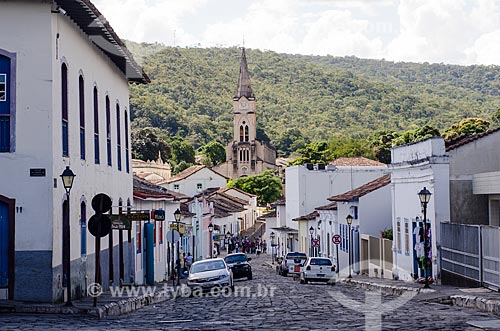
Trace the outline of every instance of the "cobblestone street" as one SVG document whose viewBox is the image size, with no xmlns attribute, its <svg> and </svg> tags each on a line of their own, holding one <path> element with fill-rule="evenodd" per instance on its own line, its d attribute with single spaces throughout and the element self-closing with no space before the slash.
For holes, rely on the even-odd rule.
<svg viewBox="0 0 500 331">
<path fill-rule="evenodd" d="M 237 290 L 231 296 L 182 297 L 152 306 L 148 306 L 131 314 L 101 320 L 87 316 L 77 315 L 21 315 L 6 314 L 0 315 L 0 330 L 252 330 L 256 329 L 269 330 L 365 330 L 365 317 L 361 307 L 365 300 L 365 290 L 346 285 L 302 284 L 292 278 L 279 276 L 266 263 L 268 256 L 253 259 L 254 279 L 250 281 L 244 280 L 236 282 Z M 472 321 L 497 319 L 497 316 L 479 312 L 474 310 L 426 302 L 417 302 L 417 296 L 402 306 L 382 316 L 382 330 L 408 329 L 477 330 L 465 322 Z M 342 294 L 360 303 L 356 305 L 356 311 L 348 309 L 340 302 Z M 382 301 L 384 307 L 391 304 L 397 297 L 385 297 Z M 380 308 L 372 307 L 367 311 L 378 312 Z M 248 293 L 243 287 L 249 287 Z M 370 298 L 375 298 L 372 291 Z"/>
</svg>

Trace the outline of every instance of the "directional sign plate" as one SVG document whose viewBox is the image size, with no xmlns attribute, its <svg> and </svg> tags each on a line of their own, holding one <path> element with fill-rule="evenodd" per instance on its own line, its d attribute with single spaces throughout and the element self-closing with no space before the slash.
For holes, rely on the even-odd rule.
<svg viewBox="0 0 500 331">
<path fill-rule="evenodd" d="M 313 239 L 312 242 L 312 246 L 315 247 L 319 247 L 320 245 L 320 240 L 318 239 Z"/>
<path fill-rule="evenodd" d="M 337 234 L 335 234 L 332 238 L 332 242 L 337 245 L 341 243 L 341 236 Z"/>
<path fill-rule="evenodd" d="M 112 229 L 125 230 L 130 230 L 131 228 L 131 223 L 126 214 L 122 214 L 120 215 L 109 215 L 112 223 Z"/>
</svg>

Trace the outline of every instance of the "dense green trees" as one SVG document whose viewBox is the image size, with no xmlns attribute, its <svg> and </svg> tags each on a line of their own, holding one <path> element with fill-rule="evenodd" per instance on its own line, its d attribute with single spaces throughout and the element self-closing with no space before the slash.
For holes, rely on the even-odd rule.
<svg viewBox="0 0 500 331">
<path fill-rule="evenodd" d="M 282 186 L 281 179 L 274 175 L 273 172 L 268 170 L 259 175 L 242 177 L 228 182 L 228 187 L 234 187 L 242 190 L 248 193 L 253 194 L 258 196 L 258 201 L 259 205 L 264 205 L 268 203 L 276 201 L 282 194 Z"/>
<path fill-rule="evenodd" d="M 282 54 L 268 51 L 247 50 L 252 87 L 257 98 L 258 139 L 269 140 L 276 146 L 280 156 L 286 156 L 311 142 L 330 141 L 337 137 L 356 140 L 367 139 L 374 143 L 369 153 L 364 145 L 350 146 L 346 152 L 351 154 L 380 153 L 379 159 L 387 159 L 386 139 L 392 140 L 391 132 L 403 132 L 429 126 L 443 131 L 465 117 L 490 118 L 500 105 L 500 68 L 495 66 L 457 66 L 438 64 L 397 63 L 385 61 L 359 59 L 354 57 L 310 56 Z M 236 48 L 172 48 L 155 45 L 129 43 L 132 53 L 142 61 L 145 70 L 152 79 L 150 85 L 131 85 L 131 112 L 134 128 L 156 127 L 167 136 L 185 140 L 197 149 L 215 139 L 224 144 L 232 138 L 232 98 L 237 82 L 241 51 Z M 389 136 L 372 139 L 372 134 L 380 129 L 389 132 Z M 397 141 L 407 141 L 420 136 L 422 132 L 413 132 Z"/>
<path fill-rule="evenodd" d="M 200 151 L 205 157 L 202 162 L 204 164 L 209 167 L 217 165 L 226 161 L 226 153 L 225 148 L 220 142 L 216 141 L 211 141 L 200 149 Z"/>
</svg>

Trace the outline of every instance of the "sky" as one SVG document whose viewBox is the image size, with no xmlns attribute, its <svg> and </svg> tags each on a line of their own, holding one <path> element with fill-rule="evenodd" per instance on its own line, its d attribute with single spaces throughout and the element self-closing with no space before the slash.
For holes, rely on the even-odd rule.
<svg viewBox="0 0 500 331">
<path fill-rule="evenodd" d="M 291 54 L 349 56 L 397 61 L 444 63 L 465 65 L 476 64 L 500 64 L 500 0 L 92 0 L 121 38 L 138 42 L 158 42 L 168 46 L 219 47 L 242 46 Z"/>
</svg>

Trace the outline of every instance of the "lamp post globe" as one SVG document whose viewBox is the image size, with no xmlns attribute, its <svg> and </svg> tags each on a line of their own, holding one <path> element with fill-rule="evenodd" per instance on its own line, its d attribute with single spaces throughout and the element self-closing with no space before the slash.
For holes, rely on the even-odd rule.
<svg viewBox="0 0 500 331">
<path fill-rule="evenodd" d="M 428 241 L 428 237 L 427 232 L 428 228 L 427 221 L 427 205 L 429 202 L 432 194 L 426 187 L 422 187 L 424 188 L 418 192 L 418 196 L 421 204 L 423 214 L 423 218 L 422 222 L 423 226 L 424 251 L 424 255 L 422 261 L 422 265 L 423 275 L 425 279 L 425 283 L 424 288 L 430 288 L 429 283 L 429 277 L 427 274 L 427 267 L 429 256 L 428 256 L 430 249 Z"/>
<path fill-rule="evenodd" d="M 66 214 L 63 218 L 63 236 L 64 234 L 63 243 L 64 260 L 63 263 L 66 269 L 62 271 L 66 277 L 67 295 L 66 306 L 72 306 L 72 298 L 71 275 L 71 254 L 70 221 L 70 192 L 73 185 L 74 179 L 76 176 L 68 165 L 65 169 L 60 176 L 62 180 L 64 189 L 65 189 L 67 198 L 67 209 Z"/>
<path fill-rule="evenodd" d="M 208 227 L 209 233 L 209 255 L 211 259 L 213 257 L 213 253 L 212 234 L 214 227 L 212 223 L 209 223 Z"/>
<path fill-rule="evenodd" d="M 351 227 L 353 220 L 353 216 L 349 214 L 348 216 L 347 214 L 346 220 L 348 227 L 348 231 L 349 249 L 348 255 L 349 257 L 349 273 L 348 278 L 352 278 L 351 271 L 351 260 L 352 250 L 351 231 Z"/>
<path fill-rule="evenodd" d="M 314 228 L 312 225 L 309 229 L 310 237 L 310 242 L 311 240 L 310 247 L 310 255 L 312 258 L 313 254 L 313 241 L 312 243 L 313 239 Z"/>
<path fill-rule="evenodd" d="M 178 208 L 174 213 L 174 218 L 176 222 L 179 222 L 181 217 L 181 212 Z"/>
</svg>

